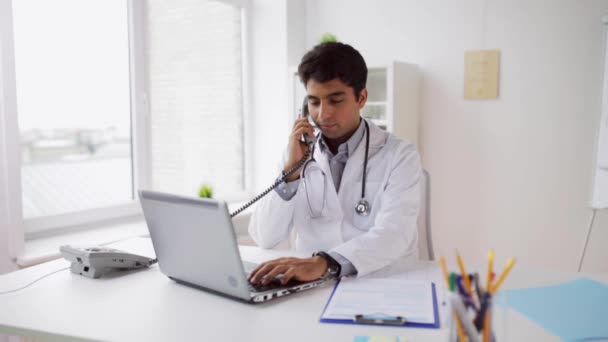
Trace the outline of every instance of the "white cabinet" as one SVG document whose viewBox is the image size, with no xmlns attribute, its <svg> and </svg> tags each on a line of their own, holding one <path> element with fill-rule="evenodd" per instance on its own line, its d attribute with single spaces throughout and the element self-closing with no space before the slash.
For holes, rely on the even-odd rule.
<svg viewBox="0 0 608 342">
<path fill-rule="evenodd" d="M 419 109 L 420 71 L 416 65 L 402 62 L 394 62 L 387 66 L 368 67 L 367 89 L 369 94 L 367 103 L 362 110 L 362 116 L 373 121 L 376 125 L 393 133 L 402 138 L 419 145 Z M 291 111 L 295 117 L 302 105 L 306 92 L 297 74 L 297 70 L 292 69 L 291 77 L 292 89 L 290 103 L 292 103 Z"/>
<path fill-rule="evenodd" d="M 394 62 L 384 67 L 369 67 L 367 86 L 369 94 L 367 104 L 362 110 L 362 115 L 382 127 L 398 136 L 418 145 L 419 135 L 419 106 L 420 72 L 417 65 L 399 62 Z"/>
</svg>

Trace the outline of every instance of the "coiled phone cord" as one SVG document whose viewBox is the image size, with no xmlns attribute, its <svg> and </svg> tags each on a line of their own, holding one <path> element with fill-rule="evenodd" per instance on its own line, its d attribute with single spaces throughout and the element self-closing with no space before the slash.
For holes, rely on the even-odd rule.
<svg viewBox="0 0 608 342">
<path fill-rule="evenodd" d="M 231 217 L 233 217 L 240 213 L 247 208 L 252 205 L 273 190 L 290 176 L 294 173 L 306 163 L 308 159 L 311 154 L 311 150 L 309 148 L 305 153 L 304 157 L 294 166 L 286 172 L 284 173 L 282 177 L 277 179 L 271 186 L 250 201 L 235 211 L 231 213 Z"/>
</svg>

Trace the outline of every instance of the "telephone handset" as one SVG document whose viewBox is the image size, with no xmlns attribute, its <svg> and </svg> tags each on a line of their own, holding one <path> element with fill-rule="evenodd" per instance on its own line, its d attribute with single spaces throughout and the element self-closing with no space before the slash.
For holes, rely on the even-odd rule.
<svg viewBox="0 0 608 342">
<path fill-rule="evenodd" d="M 307 134 L 303 134 L 302 137 L 303 141 L 310 147 L 306 151 L 302 159 L 295 164 L 292 168 L 283 173 L 282 177 L 278 178 L 272 185 L 250 201 L 235 211 L 230 214 L 232 218 L 262 198 L 274 189 L 283 182 L 290 176 L 302 167 L 308 160 L 311 154 L 311 150 L 313 146 L 315 141 L 314 137 L 311 137 Z M 301 117 L 308 117 L 309 114 L 307 97 L 305 97 L 301 110 Z"/>
<path fill-rule="evenodd" d="M 302 118 L 308 118 L 311 123 L 312 125 L 312 123 L 309 117 L 308 100 L 307 96 L 306 98 L 305 96 L 303 103 L 302 108 L 300 113 Z M 314 138 L 312 138 L 307 134 L 303 134 L 303 139 L 306 144 L 310 147 L 311 147 L 314 142 Z"/>
</svg>

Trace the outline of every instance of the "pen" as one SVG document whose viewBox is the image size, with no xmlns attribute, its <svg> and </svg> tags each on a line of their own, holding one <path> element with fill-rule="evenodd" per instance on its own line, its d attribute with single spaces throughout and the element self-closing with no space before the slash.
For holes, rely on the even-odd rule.
<svg viewBox="0 0 608 342">
<path fill-rule="evenodd" d="M 456 282 L 457 288 L 457 294 L 459 294 L 463 302 L 466 307 L 470 307 L 476 310 L 477 310 L 476 305 L 471 294 L 468 293 L 464 287 L 463 283 L 464 282 L 460 281 L 462 277 L 458 276 L 458 278 Z"/>
<path fill-rule="evenodd" d="M 488 254 L 488 269 L 486 287 L 486 291 L 490 291 L 491 287 L 492 277 L 493 267 L 494 251 L 491 249 Z"/>
<path fill-rule="evenodd" d="M 455 309 L 454 308 L 453 312 L 456 325 L 457 329 L 458 337 L 458 342 L 464 342 L 465 340 L 465 336 L 464 331 L 460 318 L 457 313 Z"/>
<path fill-rule="evenodd" d="M 460 270 L 464 281 L 465 287 L 467 291 L 470 296 L 472 295 L 471 284 L 465 269 L 461 256 L 457 253 L 457 259 Z"/>
<path fill-rule="evenodd" d="M 515 262 L 515 258 L 510 258 L 507 263 L 506 267 L 505 268 L 493 287 L 492 287 L 490 292 L 493 294 L 497 291 L 499 287 L 502 283 L 508 274 L 510 270 L 513 266 Z"/>
<path fill-rule="evenodd" d="M 467 337 L 469 342 L 474 342 L 479 341 L 478 336 L 477 330 L 473 323 L 469 320 L 466 308 L 463 304 L 459 295 L 454 295 L 450 297 L 454 315 L 457 323 L 457 329 L 459 333 L 459 341 L 465 341 L 464 338 Z M 461 337 L 460 332 L 463 332 Z"/>
<path fill-rule="evenodd" d="M 480 278 L 478 273 L 475 273 L 473 276 L 473 281 L 475 285 L 475 293 L 477 296 L 478 301 L 480 302 L 482 297 L 482 293 L 479 282 L 479 278 Z"/>
<path fill-rule="evenodd" d="M 490 323 L 491 315 L 490 310 L 487 310 L 485 314 L 484 322 L 483 326 L 483 330 L 482 341 L 485 342 L 490 342 Z"/>
<path fill-rule="evenodd" d="M 485 293 L 481 299 L 480 297 L 480 302 L 481 302 L 479 311 L 477 309 L 477 313 L 473 321 L 473 323 L 476 328 L 476 329 L 480 331 L 484 329 L 485 324 L 485 320 L 487 311 L 489 311 L 490 302 L 492 298 L 491 294 L 489 292 L 485 292 Z"/>
<path fill-rule="evenodd" d="M 442 256 L 439 261 L 440 264 L 443 272 L 447 288 L 451 290 L 450 285 L 450 281 L 448 272 L 445 260 L 446 259 Z"/>
</svg>

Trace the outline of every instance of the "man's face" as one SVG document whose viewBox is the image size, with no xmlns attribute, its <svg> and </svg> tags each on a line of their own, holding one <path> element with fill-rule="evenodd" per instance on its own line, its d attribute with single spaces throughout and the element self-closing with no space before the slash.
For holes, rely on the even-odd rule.
<svg viewBox="0 0 608 342">
<path fill-rule="evenodd" d="M 334 79 L 330 81 L 321 83 L 311 79 L 306 84 L 308 96 L 308 104 L 310 115 L 325 137 L 332 139 L 337 139 L 353 132 L 359 125 L 360 110 L 365 104 L 367 97 L 367 90 L 363 89 L 357 101 L 353 89 L 338 79 Z"/>
</svg>

